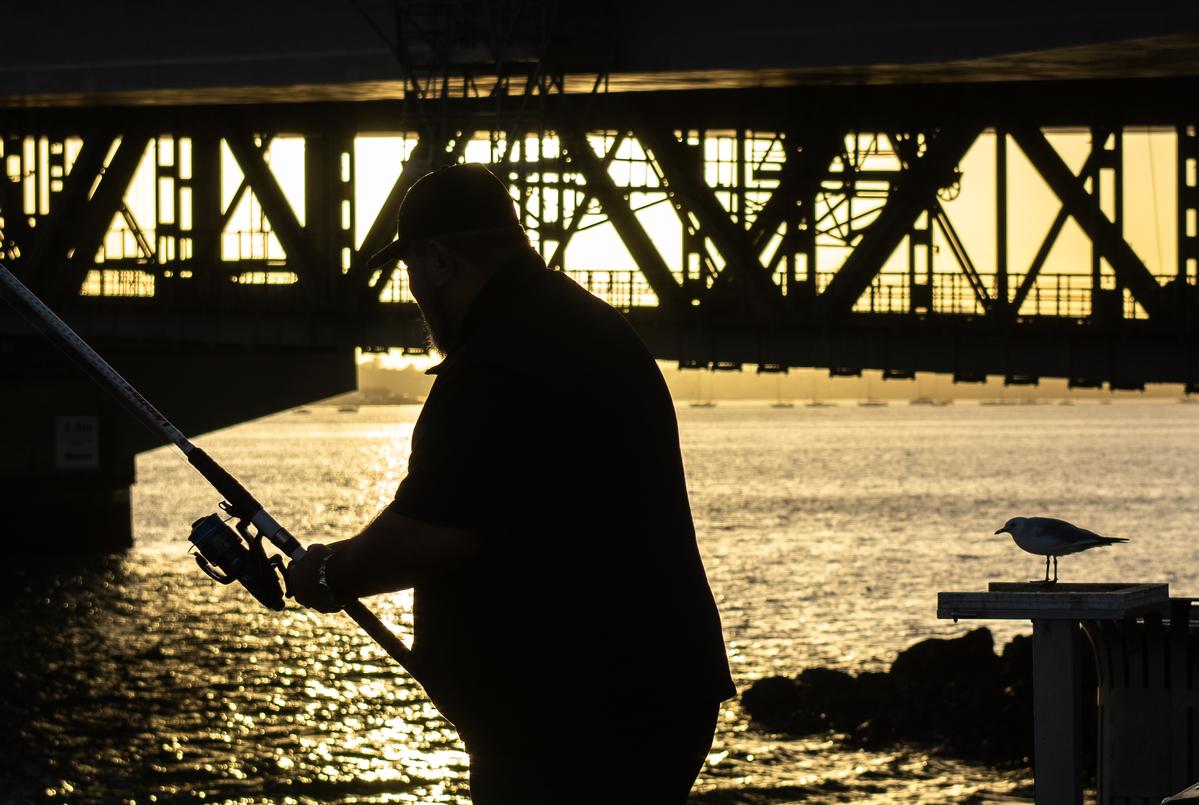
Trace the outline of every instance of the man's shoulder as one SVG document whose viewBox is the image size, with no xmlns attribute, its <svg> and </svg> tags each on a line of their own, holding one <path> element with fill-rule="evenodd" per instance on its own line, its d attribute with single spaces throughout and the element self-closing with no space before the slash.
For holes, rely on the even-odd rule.
<svg viewBox="0 0 1199 805">
<path fill-rule="evenodd" d="M 644 345 L 622 313 L 581 286 L 570 277 L 560 272 L 546 271 L 536 281 L 535 292 L 527 302 L 530 313 L 528 324 L 537 329 L 540 343 L 551 350 L 557 348 L 575 351 L 580 350 L 606 352 L 634 350 L 644 352 Z"/>
<path fill-rule="evenodd" d="M 531 276 L 513 294 L 504 315 L 494 317 L 437 370 L 437 384 L 444 391 L 469 388 L 505 395 L 505 388 L 549 394 L 569 393 L 614 375 L 641 375 L 653 361 L 652 355 L 621 313 L 562 273 L 542 269 Z"/>
</svg>

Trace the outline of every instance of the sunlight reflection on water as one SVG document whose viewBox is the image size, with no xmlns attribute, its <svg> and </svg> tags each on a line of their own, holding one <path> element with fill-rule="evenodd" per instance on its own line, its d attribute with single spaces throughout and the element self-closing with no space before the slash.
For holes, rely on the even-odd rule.
<svg viewBox="0 0 1199 805">
<path fill-rule="evenodd" d="M 897 651 L 926 636 L 959 634 L 969 627 L 935 620 L 935 593 L 942 589 L 979 589 L 990 579 L 1017 579 L 1040 571 L 1037 561 L 990 533 L 1012 513 L 1055 514 L 1134 541 L 1118 550 L 1063 559 L 1062 575 L 1070 580 L 1168 580 L 1175 595 L 1196 592 L 1195 547 L 1188 535 L 1199 505 L 1192 469 L 1199 419 L 1191 407 L 1148 402 L 1101 406 L 1006 408 L 773 409 L 749 404 L 678 410 L 693 506 L 703 554 L 719 601 L 738 685 L 820 664 L 856 669 L 884 667 Z M 21 571 L 0 639 L 1 745 L 8 759 L 0 783 L 9 801 L 203 798 L 239 802 L 468 802 L 466 758 L 455 732 L 381 652 L 345 618 L 291 609 L 279 615 L 254 607 L 246 595 L 211 584 L 186 555 L 187 523 L 214 508 L 214 495 L 173 452 L 161 449 L 139 458 L 135 503 L 136 546 L 128 555 L 44 572 Z M 283 414 L 198 439 L 304 541 L 328 541 L 352 534 L 390 498 L 404 470 L 416 407 L 363 408 L 353 415 L 318 406 L 310 416 Z M 1028 772 L 965 764 L 905 746 L 883 751 L 854 750 L 826 737 L 789 740 L 751 730 L 735 702 L 728 705 L 694 800 L 701 803 L 1004 802 L 1028 793 Z M 374 599 L 371 607 L 406 640 L 411 638 L 411 595 L 404 593 Z M 1027 628 L 1011 622 L 994 628 L 1000 640 Z M 613 747 L 612 769 L 619 775 L 620 747 Z"/>
</svg>

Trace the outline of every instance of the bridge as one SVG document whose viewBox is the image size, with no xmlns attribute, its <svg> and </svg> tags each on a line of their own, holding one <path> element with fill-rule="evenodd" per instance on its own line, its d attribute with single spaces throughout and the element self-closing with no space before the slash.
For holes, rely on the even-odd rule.
<svg viewBox="0 0 1199 805">
<path fill-rule="evenodd" d="M 50 1 L 7 13 L 6 28 L 23 32 L 0 56 L 0 258 L 189 432 L 198 433 L 353 388 L 355 349 L 424 351 L 424 333 L 402 272 L 370 272 L 364 259 L 391 239 L 398 204 L 413 181 L 434 166 L 464 160 L 487 162 L 509 185 L 524 224 L 547 263 L 622 310 L 658 356 L 684 366 L 767 371 L 814 365 L 845 376 L 873 368 L 894 379 L 935 371 L 969 383 L 995 376 L 1016 384 L 1061 376 L 1075 386 L 1129 388 L 1170 381 L 1199 391 L 1195 328 L 1199 321 L 1199 109 L 1199 10 L 1177 1 L 1134 10 L 1119 4 L 1012 4 L 1002 12 L 966 8 L 917 17 L 872 0 L 848 12 L 765 2 L 739 16 L 717 3 L 614 4 L 601 18 L 546 2 L 311 2 L 172 4 L 142 16 Z M 47 346 L 16 312 L 0 308 L 0 412 L 0 511 L 56 513 L 58 528 L 110 546 L 127 543 L 132 456 L 155 443 Z"/>
</svg>

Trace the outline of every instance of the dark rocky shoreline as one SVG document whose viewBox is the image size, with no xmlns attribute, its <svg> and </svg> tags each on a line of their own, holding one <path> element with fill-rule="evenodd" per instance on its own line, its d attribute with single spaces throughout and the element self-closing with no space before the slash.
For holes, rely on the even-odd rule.
<svg viewBox="0 0 1199 805">
<path fill-rule="evenodd" d="M 1002 765 L 1031 763 L 1033 734 L 1032 638 L 1017 635 L 996 655 L 992 633 L 980 627 L 956 639 L 926 639 L 899 653 L 888 671 L 852 674 L 829 668 L 807 668 L 794 677 L 769 677 L 756 682 L 742 694 L 742 707 L 758 726 L 795 736 L 834 732 L 856 746 L 879 747 L 900 742 L 929 743 L 956 757 Z M 1082 701 L 1094 701 L 1096 683 L 1092 672 L 1079 683 L 1091 692 Z M 1094 736 L 1094 712 L 1089 713 L 1084 729 Z"/>
</svg>

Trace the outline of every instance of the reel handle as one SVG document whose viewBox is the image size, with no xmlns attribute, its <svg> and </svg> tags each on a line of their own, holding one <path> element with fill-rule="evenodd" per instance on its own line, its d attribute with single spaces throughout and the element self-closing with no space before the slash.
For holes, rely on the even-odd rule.
<svg viewBox="0 0 1199 805">
<path fill-rule="evenodd" d="M 260 537 L 252 536 L 244 523 L 238 523 L 236 532 L 216 513 L 196 520 L 188 540 L 195 546 L 197 564 L 211 579 L 226 585 L 238 580 L 261 603 L 269 609 L 281 612 L 284 608 L 284 596 L 279 573 L 281 562 L 267 558 Z"/>
<path fill-rule="evenodd" d="M 238 580 L 228 575 L 219 573 L 212 564 L 201 553 L 195 553 L 193 555 L 198 566 L 205 574 L 215 581 L 223 585 L 228 585 Z"/>
</svg>

